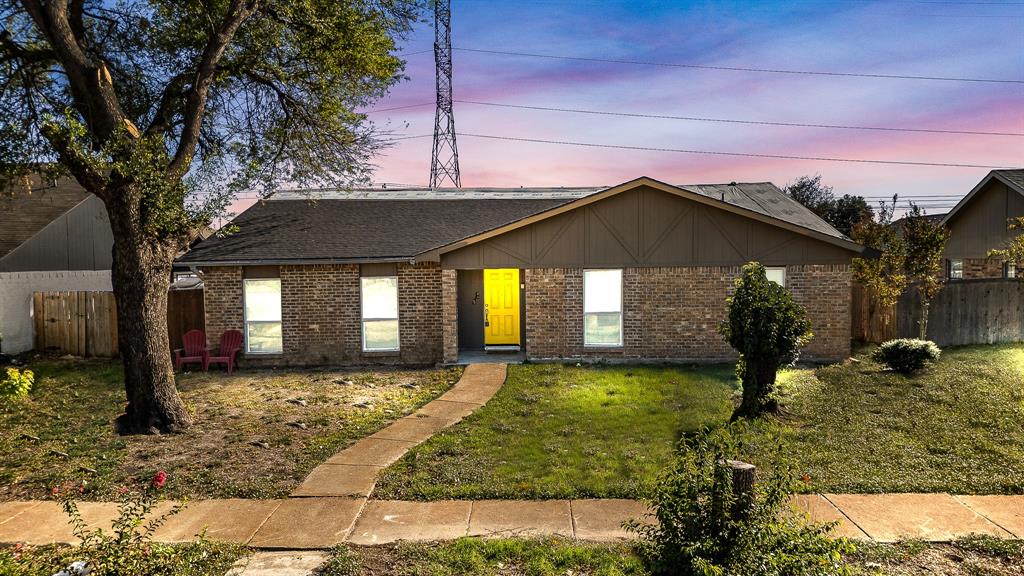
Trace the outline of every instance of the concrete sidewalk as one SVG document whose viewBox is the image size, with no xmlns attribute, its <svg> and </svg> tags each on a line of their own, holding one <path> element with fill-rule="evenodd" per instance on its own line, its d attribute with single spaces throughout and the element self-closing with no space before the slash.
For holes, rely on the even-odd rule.
<svg viewBox="0 0 1024 576">
<path fill-rule="evenodd" d="M 383 544 L 402 540 L 447 540 L 465 536 L 518 537 L 557 535 L 591 541 L 614 541 L 632 537 L 620 527 L 629 518 L 645 519 L 645 505 L 629 500 L 465 501 L 414 502 L 367 500 L 363 498 L 314 497 L 271 501 L 245 500 L 211 500 L 192 502 L 182 513 L 169 519 L 155 534 L 156 541 L 175 542 L 188 541 L 205 528 L 210 539 L 242 543 L 258 549 L 273 550 L 325 549 L 344 542 L 359 545 Z M 813 495 L 796 497 L 793 503 L 818 521 L 839 521 L 835 534 L 852 538 L 887 542 L 905 538 L 945 541 L 972 534 L 986 534 L 1002 538 L 1024 539 L 1024 496 L 954 496 L 946 494 L 881 494 L 873 495 Z M 75 543 L 66 518 L 56 501 L 0 503 L 0 543 L 24 542 L 30 544 Z M 108 527 L 116 514 L 115 503 L 81 503 L 82 515 L 92 527 Z"/>
</svg>

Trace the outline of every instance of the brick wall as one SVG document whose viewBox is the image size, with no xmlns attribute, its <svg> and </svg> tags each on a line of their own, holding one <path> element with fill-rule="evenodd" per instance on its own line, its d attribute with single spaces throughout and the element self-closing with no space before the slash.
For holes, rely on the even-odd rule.
<svg viewBox="0 0 1024 576">
<path fill-rule="evenodd" d="M 1004 266 L 1003 261 L 996 259 L 978 258 L 963 259 L 963 279 L 981 279 L 1002 278 L 1004 275 Z M 1022 271 L 1024 263 L 1018 263 L 1017 268 L 1019 275 Z M 943 274 L 947 273 L 948 268 L 943 270 Z"/>
<path fill-rule="evenodd" d="M 239 330 L 244 332 L 242 282 L 242 267 L 234 266 L 232 267 L 214 267 L 202 269 L 204 288 L 205 327 L 208 343 L 216 347 L 222 333 L 228 330 Z"/>
<path fill-rule="evenodd" d="M 457 276 L 457 270 L 441 270 L 442 307 L 441 316 L 442 320 L 443 361 L 450 363 L 457 361 L 459 345 L 458 340 Z"/>
<path fill-rule="evenodd" d="M 527 354 L 533 358 L 586 358 L 665 359 L 704 361 L 731 360 L 736 355 L 717 333 L 717 326 L 727 313 L 725 299 L 740 271 L 739 267 L 688 267 L 684 268 L 626 268 L 623 273 L 623 346 L 618 348 L 588 348 L 583 346 L 583 273 L 581 269 L 532 269 L 526 271 Z M 807 308 L 816 337 L 804 352 L 805 359 L 842 359 L 850 354 L 850 269 L 844 265 L 813 265 L 787 267 L 787 284 L 795 299 Z"/>
<path fill-rule="evenodd" d="M 362 352 L 359 267 L 355 265 L 307 265 L 281 266 L 283 354 L 278 355 L 251 355 L 244 359 L 247 365 L 392 364 L 432 364 L 442 360 L 441 285 L 440 268 L 435 262 L 414 265 L 398 264 L 400 352 Z M 204 268 L 207 333 L 211 342 L 216 342 L 225 329 L 243 329 L 242 272 L 241 267 Z"/>
</svg>

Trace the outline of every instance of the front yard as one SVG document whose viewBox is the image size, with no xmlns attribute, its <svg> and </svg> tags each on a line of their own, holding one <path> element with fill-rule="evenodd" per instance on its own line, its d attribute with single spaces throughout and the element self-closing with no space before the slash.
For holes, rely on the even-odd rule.
<svg viewBox="0 0 1024 576">
<path fill-rule="evenodd" d="M 456 369 L 351 371 L 279 370 L 240 372 L 230 377 L 222 372 L 180 374 L 177 382 L 185 403 L 195 416 L 196 424 L 183 435 L 119 436 L 113 432 L 112 420 L 123 411 L 124 397 L 120 364 L 116 361 L 45 360 L 31 362 L 37 382 L 28 399 L 0 409 L 0 500 L 44 498 L 63 479 L 86 480 L 86 499 L 113 500 L 117 489 L 136 478 L 150 479 L 157 469 L 168 472 L 167 496 L 199 498 L 225 497 L 270 498 L 285 496 L 315 467 L 344 446 L 413 411 L 454 384 L 462 372 Z"/>
<path fill-rule="evenodd" d="M 424 499 L 639 497 L 644 487 L 669 461 L 675 441 L 684 433 L 728 420 L 735 381 L 730 366 L 693 368 L 511 365 L 506 385 L 483 409 L 412 450 L 385 472 L 374 495 L 381 499 Z M 968 347 L 947 350 L 938 364 L 909 379 L 886 371 L 868 358 L 867 349 L 856 361 L 827 367 L 789 370 L 780 375 L 788 415 L 777 421 L 762 421 L 751 434 L 749 460 L 763 466 L 772 464 L 772 455 L 760 448 L 767 434 L 779 434 L 787 444 L 787 453 L 811 479 L 808 489 L 826 492 L 895 492 L 1024 493 L 1024 344 Z"/>
</svg>

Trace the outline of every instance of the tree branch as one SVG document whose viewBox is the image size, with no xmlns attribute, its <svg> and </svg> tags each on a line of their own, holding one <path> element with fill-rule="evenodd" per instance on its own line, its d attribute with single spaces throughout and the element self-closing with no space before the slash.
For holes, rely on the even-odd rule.
<svg viewBox="0 0 1024 576">
<path fill-rule="evenodd" d="M 219 27 L 210 37 L 199 61 L 194 81 L 186 97 L 183 128 L 174 157 L 168 167 L 168 173 L 180 176 L 186 172 L 199 139 L 203 117 L 210 89 L 217 71 L 217 66 L 230 42 L 241 25 L 258 10 L 259 0 L 232 0 L 225 16 Z"/>
</svg>

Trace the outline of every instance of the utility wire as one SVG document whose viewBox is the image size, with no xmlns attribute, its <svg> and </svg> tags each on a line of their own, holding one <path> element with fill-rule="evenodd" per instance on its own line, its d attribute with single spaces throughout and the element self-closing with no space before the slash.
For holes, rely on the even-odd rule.
<svg viewBox="0 0 1024 576">
<path fill-rule="evenodd" d="M 882 74 L 780 69 L 707 65 L 602 58 L 521 52 L 492 50 L 457 47 L 453 50 L 475 53 L 549 59 L 590 62 L 639 65 L 661 67 L 729 71 L 770 73 L 794 75 L 803 75 L 884 79 L 915 80 L 1007 84 L 1024 84 L 1024 80 L 959 77 L 929 76 Z"/>
<path fill-rule="evenodd" d="M 796 127 L 899 132 L 975 135 L 996 136 L 1024 136 L 1024 133 L 974 131 L 893 127 L 865 126 L 819 124 L 813 123 L 794 123 L 698 117 L 602 111 L 573 108 L 550 107 L 523 105 L 457 99 L 453 102 L 468 104 L 508 108 L 584 114 L 641 118 L 739 124 Z"/>
<path fill-rule="evenodd" d="M 379 109 L 375 109 L 364 111 L 365 114 L 379 113 L 399 110 L 420 107 L 430 105 L 434 105 L 434 102 L 427 102 L 421 103 L 387 108 Z"/>
<path fill-rule="evenodd" d="M 963 168 L 1002 169 L 1006 167 L 985 165 L 953 163 L 909 161 L 860 159 L 804 156 L 775 154 L 750 153 L 715 151 L 642 146 L 615 145 L 609 144 L 581 142 L 562 140 L 552 140 L 468 133 L 459 132 L 460 136 L 494 140 L 533 143 L 551 144 L 593 148 L 664 152 L 705 155 L 781 159 L 868 164 L 945 167 Z"/>
</svg>

